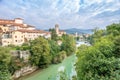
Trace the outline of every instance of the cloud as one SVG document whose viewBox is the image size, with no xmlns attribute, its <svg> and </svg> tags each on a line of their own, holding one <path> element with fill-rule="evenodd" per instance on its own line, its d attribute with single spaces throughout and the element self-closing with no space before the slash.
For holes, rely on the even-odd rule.
<svg viewBox="0 0 120 80">
<path fill-rule="evenodd" d="M 29 24 L 35 25 L 38 28 L 42 29 L 47 28 L 54 27 L 54 24 L 58 23 L 59 25 L 60 23 L 61 28 L 68 28 L 72 27 L 83 28 L 93 28 L 97 26 L 99 26 L 102 28 L 106 26 L 106 25 L 112 23 L 110 22 L 115 22 L 119 21 L 120 17 L 120 0 L 91 0 L 93 1 L 87 0 L 10 0 L 12 1 L 4 0 L 0 0 L 0 17 L 3 18 L 7 19 L 12 19 L 16 17 L 19 17 L 24 18 L 25 22 Z"/>
</svg>

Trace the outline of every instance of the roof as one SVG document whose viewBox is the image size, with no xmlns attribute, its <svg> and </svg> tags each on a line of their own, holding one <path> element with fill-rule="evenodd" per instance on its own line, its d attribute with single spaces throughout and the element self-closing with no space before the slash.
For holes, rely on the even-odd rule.
<svg viewBox="0 0 120 80">
<path fill-rule="evenodd" d="M 59 30 L 59 32 L 66 32 L 63 30 Z"/>
<path fill-rule="evenodd" d="M 31 25 L 26 25 L 29 27 L 34 27 L 32 28 L 36 27 Z"/>
<path fill-rule="evenodd" d="M 25 30 L 19 29 L 21 30 L 16 30 L 13 32 L 18 31 L 23 33 L 27 32 L 28 33 L 46 33 L 46 31 L 40 30 Z"/>
<path fill-rule="evenodd" d="M 14 20 L 10 20 L 0 19 L 0 24 L 10 24 L 14 23 Z"/>
<path fill-rule="evenodd" d="M 0 25 L 11 25 L 8 27 L 13 26 L 26 27 L 35 27 L 31 25 L 24 26 L 26 25 L 22 24 L 15 23 L 15 20 L 10 20 L 0 19 Z M 16 19 L 20 19 L 23 20 L 21 18 L 14 18 Z"/>
<path fill-rule="evenodd" d="M 23 20 L 22 18 L 14 18 L 16 19 Z"/>
</svg>

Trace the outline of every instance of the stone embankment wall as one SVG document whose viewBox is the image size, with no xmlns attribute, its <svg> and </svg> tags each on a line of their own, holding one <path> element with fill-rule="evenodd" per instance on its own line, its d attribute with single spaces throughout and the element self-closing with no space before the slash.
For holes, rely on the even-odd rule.
<svg viewBox="0 0 120 80">
<path fill-rule="evenodd" d="M 24 76 L 33 72 L 38 69 L 37 68 L 37 67 L 26 66 L 26 67 L 21 68 L 21 69 L 16 71 L 12 77 L 14 79 L 18 78 L 22 76 Z"/>
<path fill-rule="evenodd" d="M 35 71 L 36 69 L 37 71 L 37 67 L 35 66 L 27 65 L 25 66 L 24 66 L 20 69 L 16 71 L 15 72 L 12 76 L 13 79 L 19 78 L 20 77 L 31 73 Z M 14 51 L 9 52 L 13 55 L 11 56 L 18 58 L 23 59 L 23 62 L 28 62 L 29 61 L 30 53 L 27 49 L 27 51 L 23 51 L 18 50 Z"/>
</svg>

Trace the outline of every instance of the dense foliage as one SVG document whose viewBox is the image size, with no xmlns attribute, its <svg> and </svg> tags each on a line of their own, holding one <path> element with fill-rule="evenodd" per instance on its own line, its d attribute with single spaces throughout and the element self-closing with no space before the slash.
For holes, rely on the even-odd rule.
<svg viewBox="0 0 120 80">
<path fill-rule="evenodd" d="M 57 63 L 57 59 L 56 61 L 57 58 L 56 58 L 58 54 L 60 51 L 60 47 L 61 46 L 57 45 L 57 42 L 53 40 L 49 40 L 50 48 L 50 53 L 52 57 L 52 61 L 50 62 L 55 63 Z"/>
<path fill-rule="evenodd" d="M 45 67 L 49 65 L 47 64 L 50 64 L 51 59 L 50 52 L 50 48 L 48 42 L 45 38 L 41 37 L 40 37 L 36 39 L 31 42 L 31 58 L 30 59 L 32 64 L 40 67 Z"/>
<path fill-rule="evenodd" d="M 74 53 L 76 48 L 75 44 L 75 40 L 74 40 L 73 36 L 67 35 L 63 35 L 63 42 L 61 46 L 61 50 L 67 51 L 66 52 L 68 56 Z"/>
<path fill-rule="evenodd" d="M 57 41 L 58 37 L 56 33 L 55 29 L 49 29 L 49 30 L 51 33 L 51 38 L 52 40 Z"/>
<path fill-rule="evenodd" d="M 10 80 L 11 76 L 10 77 L 10 73 L 8 69 L 8 66 L 10 62 L 11 56 L 9 53 L 9 49 L 8 48 L 0 47 L 0 80 Z"/>
<path fill-rule="evenodd" d="M 77 54 L 78 60 L 76 64 L 76 68 L 78 80 L 119 80 L 120 78 L 120 54 L 119 56 L 120 48 L 120 36 L 119 32 L 120 28 L 120 24 L 114 24 L 107 26 L 107 29 L 105 30 L 100 30 L 94 31 L 96 32 L 92 35 L 91 39 L 92 38 L 91 40 L 92 46 L 83 45 L 78 48 L 78 50 Z"/>
</svg>

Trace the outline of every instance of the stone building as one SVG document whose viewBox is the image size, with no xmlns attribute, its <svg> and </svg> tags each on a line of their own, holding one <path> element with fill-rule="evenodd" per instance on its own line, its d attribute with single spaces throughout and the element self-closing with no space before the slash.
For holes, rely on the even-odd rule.
<svg viewBox="0 0 120 80">
<path fill-rule="evenodd" d="M 57 25 L 56 23 L 55 28 L 56 33 L 58 36 L 62 36 L 62 35 L 67 33 L 63 30 L 60 30 L 59 27 L 58 23 Z"/>
</svg>

